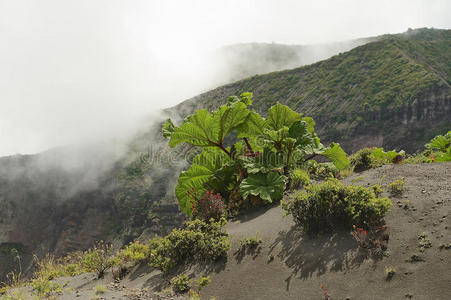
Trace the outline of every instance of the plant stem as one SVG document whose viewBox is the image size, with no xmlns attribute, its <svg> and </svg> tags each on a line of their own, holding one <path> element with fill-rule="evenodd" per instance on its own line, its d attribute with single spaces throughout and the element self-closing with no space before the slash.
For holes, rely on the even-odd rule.
<svg viewBox="0 0 451 300">
<path fill-rule="evenodd" d="M 244 137 L 243 139 L 246 144 L 247 147 L 251 155 L 254 155 L 254 152 L 247 138 L 248 137 Z"/>
</svg>

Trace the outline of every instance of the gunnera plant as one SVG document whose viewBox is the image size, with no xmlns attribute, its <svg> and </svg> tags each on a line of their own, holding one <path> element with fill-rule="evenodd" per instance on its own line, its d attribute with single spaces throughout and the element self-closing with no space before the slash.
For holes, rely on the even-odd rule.
<svg viewBox="0 0 451 300">
<path fill-rule="evenodd" d="M 361 228 L 369 228 L 383 224 L 383 219 L 391 206 L 391 201 L 387 198 L 376 197 L 373 189 L 360 186 L 346 185 L 335 179 L 330 179 L 324 183 L 307 187 L 305 191 L 296 193 L 287 201 L 283 201 L 282 205 L 288 214 L 292 215 L 296 223 L 301 226 L 306 233 L 314 233 L 322 231 L 331 231 L 337 227 L 352 228 L 354 225 Z"/>
</svg>

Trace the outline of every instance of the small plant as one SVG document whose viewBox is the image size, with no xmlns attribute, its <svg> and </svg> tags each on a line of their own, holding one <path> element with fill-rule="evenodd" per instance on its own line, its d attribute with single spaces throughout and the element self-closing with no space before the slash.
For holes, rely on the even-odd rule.
<svg viewBox="0 0 451 300">
<path fill-rule="evenodd" d="M 362 228 L 357 228 L 354 226 L 353 225 L 354 229 L 351 233 L 357 242 L 358 246 L 362 248 L 369 248 L 369 238 L 367 234 L 367 231 Z"/>
<path fill-rule="evenodd" d="M 321 284 L 321 288 L 323 292 L 324 298 L 322 299 L 326 300 L 330 300 L 331 299 L 327 289 L 326 288 L 324 284 Z"/>
<path fill-rule="evenodd" d="M 273 261 L 275 257 L 273 256 L 275 255 L 271 254 L 269 255 L 268 256 L 268 263 Z"/>
<path fill-rule="evenodd" d="M 227 223 L 223 217 L 220 221 L 216 222 L 213 220 L 209 223 L 197 219 L 185 223 L 185 228 L 179 229 L 175 229 L 165 237 L 161 238 L 155 238 L 151 240 L 149 246 L 150 250 L 149 265 L 165 272 L 178 265 L 183 264 L 186 260 L 209 261 L 216 261 L 226 256 L 227 252 L 230 248 L 230 243 L 228 234 L 221 228 Z"/>
<path fill-rule="evenodd" d="M 354 166 L 354 171 L 357 172 L 361 172 L 376 166 L 375 157 L 374 159 L 373 153 L 373 149 L 369 148 L 364 148 L 351 155 L 349 158 L 352 166 Z"/>
<path fill-rule="evenodd" d="M 389 266 L 385 266 L 384 271 L 385 269 L 385 276 L 386 280 L 391 280 L 395 274 L 396 272 L 394 268 Z"/>
<path fill-rule="evenodd" d="M 192 206 L 193 216 L 197 217 L 204 221 L 208 222 L 212 219 L 214 220 L 218 220 L 224 215 L 225 211 L 225 207 L 222 198 L 221 194 L 217 193 L 215 195 L 214 190 L 206 191 L 200 199 L 196 199 L 194 192 L 189 193 L 188 189 L 186 194 L 188 194 L 187 198 L 190 199 L 191 197 L 195 198 L 192 201 Z"/>
<path fill-rule="evenodd" d="M 210 276 L 205 276 L 207 277 L 201 276 L 197 282 L 197 287 L 198 291 L 200 291 L 206 286 L 211 283 L 211 279 Z"/>
<path fill-rule="evenodd" d="M 148 259 L 150 252 L 149 245 L 140 243 L 139 241 L 134 241 L 136 242 L 132 242 L 123 249 L 118 254 L 113 261 L 115 265 L 121 265 L 125 263 L 131 262 L 135 264 L 135 265 L 144 262 Z"/>
<path fill-rule="evenodd" d="M 432 245 L 431 241 L 427 238 L 427 235 L 424 231 L 423 233 L 418 235 L 418 244 L 419 250 L 420 252 L 424 252 L 426 248 L 431 248 L 432 246 Z"/>
<path fill-rule="evenodd" d="M 388 185 L 388 189 L 391 195 L 394 196 L 398 196 L 402 195 L 405 189 L 404 185 L 405 183 L 405 179 L 404 177 L 400 180 L 396 180 L 391 183 Z"/>
<path fill-rule="evenodd" d="M 383 189 L 382 191 L 382 186 L 380 185 L 373 185 L 372 188 L 376 197 L 380 197 L 382 195 Z"/>
<path fill-rule="evenodd" d="M 96 285 L 95 288 L 95 292 L 97 295 L 100 294 L 104 294 L 106 291 L 106 287 L 102 285 Z"/>
<path fill-rule="evenodd" d="M 302 226 L 306 233 L 315 233 L 321 231 L 331 231 L 337 226 L 341 226 L 346 228 L 350 228 L 354 225 L 361 228 L 371 228 L 383 224 L 383 219 L 385 215 L 389 210 L 391 203 L 389 199 L 376 197 L 373 189 L 360 186 L 349 185 L 345 185 L 337 180 L 330 179 L 324 183 L 307 187 L 305 192 L 297 192 L 287 201 L 282 201 L 282 207 L 286 210 L 287 214 L 291 214 L 298 225 Z"/>
<path fill-rule="evenodd" d="M 104 243 L 103 241 L 100 241 L 92 248 L 84 252 L 84 253 L 81 259 L 81 263 L 84 268 L 88 271 L 97 273 L 98 278 L 102 278 L 106 269 L 110 268 L 113 264 L 113 260 L 111 258 L 112 250 L 112 246 Z"/>
<path fill-rule="evenodd" d="M 410 256 L 408 261 L 413 262 L 418 262 L 423 261 L 425 260 L 418 255 L 416 254 L 411 254 L 411 256 Z"/>
<path fill-rule="evenodd" d="M 403 205 L 404 209 L 408 209 L 410 202 L 410 201 L 406 199 L 407 200 L 405 200 Z"/>
<path fill-rule="evenodd" d="M 446 244 L 444 243 L 440 243 L 439 248 L 440 250 L 445 249 L 451 249 L 451 243 Z"/>
<path fill-rule="evenodd" d="M 262 241 L 258 236 L 258 232 L 256 235 L 249 238 L 243 238 L 240 242 L 239 250 L 241 251 L 245 251 L 247 249 L 254 249 L 258 247 L 262 242 Z"/>
<path fill-rule="evenodd" d="M 308 172 L 305 171 L 299 168 L 290 171 L 290 180 L 291 178 L 290 187 L 292 189 L 296 189 L 310 184 L 310 178 Z"/>
<path fill-rule="evenodd" d="M 187 275 L 183 274 L 181 275 L 179 275 L 171 279 L 171 285 L 175 293 L 185 293 L 189 291 L 190 289 L 191 280 L 189 279 Z"/>
<path fill-rule="evenodd" d="M 39 297 L 44 298 L 55 292 L 62 292 L 62 287 L 57 283 L 52 281 L 45 278 L 40 277 L 32 280 L 31 285 L 34 291 L 36 292 Z"/>
</svg>

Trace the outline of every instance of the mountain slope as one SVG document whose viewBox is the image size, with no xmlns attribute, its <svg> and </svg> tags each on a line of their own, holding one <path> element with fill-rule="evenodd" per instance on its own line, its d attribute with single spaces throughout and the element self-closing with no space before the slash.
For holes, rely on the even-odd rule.
<svg viewBox="0 0 451 300">
<path fill-rule="evenodd" d="M 397 147 L 412 151 L 419 149 L 431 136 L 451 128 L 450 57 L 450 30 L 415 30 L 405 34 L 384 36 L 373 42 L 315 64 L 295 69 L 251 77 L 216 89 L 189 100 L 169 110 L 170 114 L 183 116 L 199 108 L 216 108 L 231 95 L 246 91 L 254 92 L 254 108 L 261 112 L 277 101 L 285 103 L 299 111 L 314 117 L 323 141 L 338 141 L 349 151 L 368 145 L 372 146 Z M 82 169 L 78 175 L 59 167 L 49 170 L 35 170 L 37 161 L 44 157 L 47 162 L 56 159 L 54 155 L 15 156 L 0 159 L 0 278 L 17 265 L 10 248 L 21 249 L 25 265 L 31 261 L 31 255 L 40 249 L 44 252 L 60 254 L 89 247 L 94 240 L 105 239 L 126 243 L 137 237 L 145 230 L 148 235 L 163 234 L 182 222 L 174 194 L 174 186 L 179 173 L 194 154 L 181 147 L 169 150 L 166 142 L 161 135 L 159 125 L 155 124 L 132 142 L 125 154 L 107 167 L 87 162 L 89 169 Z M 101 162 L 105 155 L 88 154 L 88 160 Z M 86 180 L 97 183 L 82 189 L 73 187 Z M 62 160 L 70 162 L 76 160 L 66 155 Z M 93 170 L 96 175 L 94 179 L 90 177 Z M 104 167 L 104 172 L 96 172 Z"/>
<path fill-rule="evenodd" d="M 238 94 L 244 91 L 254 92 L 254 108 L 261 113 L 278 101 L 316 119 L 320 134 L 328 141 L 337 140 L 350 152 L 366 145 L 381 146 L 389 148 L 403 148 L 411 152 L 420 149 L 424 143 L 437 133 L 441 133 L 451 126 L 449 115 L 451 111 L 451 30 L 418 29 L 397 35 L 387 35 L 378 40 L 314 64 L 290 70 L 255 76 L 216 89 L 189 100 L 175 107 L 176 111 L 186 114 L 202 107 L 213 109 L 223 103 L 228 95 Z"/>
<path fill-rule="evenodd" d="M 217 73 L 228 82 L 240 80 L 257 74 L 261 74 L 293 68 L 314 63 L 328 58 L 341 52 L 345 52 L 372 41 L 378 40 L 381 37 L 370 37 L 341 42 L 307 45 L 289 45 L 273 43 L 242 43 L 223 47 L 217 50 L 213 53 L 214 61 L 218 62 L 216 68 Z"/>
</svg>

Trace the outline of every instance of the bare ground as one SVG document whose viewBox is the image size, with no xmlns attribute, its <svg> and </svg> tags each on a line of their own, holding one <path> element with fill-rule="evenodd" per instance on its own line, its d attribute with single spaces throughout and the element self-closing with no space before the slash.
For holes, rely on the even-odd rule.
<svg viewBox="0 0 451 300">
<path fill-rule="evenodd" d="M 391 197 L 394 206 L 385 219 L 390 232 L 388 248 L 384 256 L 375 256 L 359 248 L 349 232 L 337 232 L 308 239 L 278 205 L 254 211 L 229 223 L 226 228 L 231 235 L 233 244 L 226 261 L 207 266 L 198 265 L 177 270 L 166 276 L 145 266 L 137 267 L 119 283 L 114 283 L 110 274 L 98 281 L 93 274 L 85 274 L 72 278 L 61 278 L 57 280 L 65 287 L 57 299 L 87 299 L 95 297 L 95 287 L 100 284 L 106 287 L 106 292 L 96 296 L 100 299 L 183 299 L 182 295 L 168 294 L 168 283 L 171 277 L 182 270 L 194 277 L 210 274 L 212 282 L 202 292 L 202 298 L 233 299 L 325 299 L 321 285 L 327 289 L 331 299 L 428 299 L 432 300 L 451 299 L 451 249 L 439 248 L 440 244 L 451 244 L 451 163 L 438 163 L 415 165 L 390 165 L 355 174 L 343 181 L 348 184 L 365 185 L 380 184 L 382 179 L 385 186 L 394 180 L 406 177 L 406 191 L 398 198 Z M 244 253 L 237 251 L 241 239 L 257 235 L 263 242 L 258 248 Z M 418 235 L 424 233 L 431 242 L 431 247 L 420 252 Z M 391 280 L 386 280 L 385 266 L 394 268 L 395 273 Z M 419 261 L 410 261 L 414 253 Z M 389 196 L 385 191 L 383 196 Z"/>
</svg>

